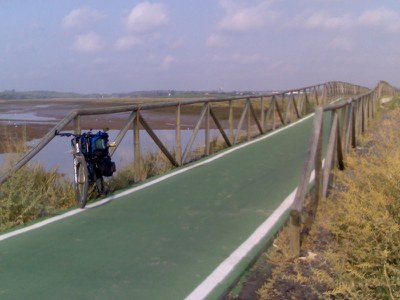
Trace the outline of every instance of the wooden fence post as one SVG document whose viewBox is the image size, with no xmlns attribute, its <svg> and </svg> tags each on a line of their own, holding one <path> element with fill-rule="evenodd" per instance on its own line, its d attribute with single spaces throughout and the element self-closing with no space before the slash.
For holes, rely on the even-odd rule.
<svg viewBox="0 0 400 300">
<path fill-rule="evenodd" d="M 292 113 L 292 106 L 293 96 L 293 92 L 291 92 L 288 98 L 286 109 L 285 120 L 285 124 L 287 124 L 291 123 L 292 119 L 291 117 Z M 284 101 L 283 102 L 284 104 Z"/>
<path fill-rule="evenodd" d="M 366 100 L 365 102 L 365 97 L 361 97 L 360 99 L 361 109 L 361 133 L 364 134 L 367 126 L 366 113 L 365 106 Z"/>
<path fill-rule="evenodd" d="M 208 110 L 207 103 L 204 103 L 202 110 L 200 114 L 200 117 L 195 127 L 183 153 L 182 158 L 182 163 L 186 163 L 185 162 L 190 152 L 192 146 L 198 133 L 201 126 L 202 123 L 203 125 L 204 118 Z"/>
<path fill-rule="evenodd" d="M 139 114 L 139 119 L 140 123 L 155 143 L 159 149 L 165 156 L 173 166 L 179 166 L 175 158 L 169 151 L 167 148 L 158 137 L 144 118 L 140 115 Z"/>
<path fill-rule="evenodd" d="M 342 124 L 340 133 L 342 137 L 341 141 L 341 145 L 342 149 L 346 149 L 346 134 L 347 118 L 347 114 L 349 110 L 349 105 L 345 105 L 341 110 L 341 124 Z"/>
<path fill-rule="evenodd" d="M 290 251 L 292 256 L 298 256 L 300 247 L 301 213 L 303 206 L 306 197 L 311 176 L 313 170 L 316 169 L 316 184 L 320 185 L 321 183 L 317 180 L 322 180 L 322 165 L 318 166 L 318 161 L 321 161 L 322 147 L 322 134 L 323 112 L 323 107 L 316 107 L 313 125 L 313 130 L 307 152 L 307 158 L 304 164 L 303 170 L 292 207 L 292 210 L 290 214 L 289 230 L 290 234 Z M 311 205 L 315 205 L 319 198 L 313 199 Z M 317 193 L 321 194 L 321 186 Z"/>
<path fill-rule="evenodd" d="M 314 87 L 315 97 L 316 105 L 320 105 L 321 104 L 319 100 L 317 87 Z"/>
<path fill-rule="evenodd" d="M 351 120 L 352 118 L 351 133 L 351 144 L 353 148 L 356 148 L 356 144 L 357 126 L 357 103 L 353 101 L 352 104 L 352 113 Z"/>
<path fill-rule="evenodd" d="M 205 154 L 206 156 L 210 154 L 210 105 L 208 102 L 206 107 L 205 124 Z"/>
<path fill-rule="evenodd" d="M 305 89 L 303 90 L 302 91 L 301 104 L 300 113 L 302 117 L 307 114 L 306 109 L 306 100 L 307 94 L 306 96 L 306 91 Z"/>
<path fill-rule="evenodd" d="M 314 195 L 310 196 L 309 209 L 309 214 L 306 220 L 305 225 L 304 231 L 308 233 L 311 228 L 312 224 L 315 218 L 319 203 L 321 201 L 323 194 L 323 185 L 324 177 L 323 179 L 322 159 L 323 137 L 323 115 L 321 121 L 319 125 L 319 135 L 316 135 L 317 140 L 315 152 L 314 165 L 315 176 L 314 187 Z"/>
<path fill-rule="evenodd" d="M 240 133 L 244 121 L 246 116 L 248 116 L 249 119 L 248 109 L 249 111 L 249 103 L 247 100 L 243 109 L 243 111 L 239 120 L 236 133 L 233 144 L 235 144 L 239 141 Z"/>
<path fill-rule="evenodd" d="M 266 131 L 265 120 L 265 106 L 264 99 L 261 95 L 260 102 L 260 107 L 261 105 L 260 112 L 261 110 L 260 115 L 260 121 L 262 128 L 262 132 L 265 132 Z"/>
<path fill-rule="evenodd" d="M 176 126 L 175 141 L 176 145 L 175 154 L 175 158 L 178 164 L 181 165 L 182 165 L 182 155 L 181 136 L 181 104 L 179 103 L 176 108 Z"/>
<path fill-rule="evenodd" d="M 177 107 L 176 136 L 176 157 L 175 161 L 179 164 L 183 163 L 198 131 L 196 127 L 190 139 L 189 147 L 182 152 L 180 123 L 181 105 L 203 104 L 216 102 L 221 103 L 229 102 L 229 138 L 232 142 L 237 140 L 247 113 L 247 122 L 251 124 L 251 115 L 253 115 L 256 124 L 260 129 L 261 134 L 265 129 L 276 129 L 276 118 L 281 121 L 282 126 L 286 124 L 285 116 L 288 120 L 293 113 L 292 104 L 297 115 L 302 115 L 303 108 L 307 103 L 312 104 L 326 103 L 326 97 L 336 96 L 345 93 L 364 93 L 371 92 L 370 96 L 364 96 L 363 103 L 359 103 L 360 97 L 355 97 L 355 101 L 348 110 L 347 116 L 350 123 L 345 123 L 342 130 L 346 132 L 345 142 L 351 138 L 351 145 L 356 146 L 356 136 L 368 126 L 370 118 L 374 116 L 379 104 L 379 96 L 392 95 L 397 91 L 386 82 L 379 82 L 374 91 L 358 86 L 336 81 L 320 85 L 316 85 L 303 88 L 304 96 L 299 89 L 294 97 L 294 90 L 278 93 L 266 94 L 262 96 L 251 96 L 247 98 L 209 99 L 204 100 L 198 99 L 184 101 L 143 104 L 139 105 L 135 104 L 107 107 L 99 107 L 75 110 L 63 119 L 42 139 L 40 143 L 27 153 L 5 174 L 0 176 L 0 183 L 5 181 L 9 176 L 27 163 L 53 139 L 56 131 L 62 130 L 68 126 L 77 133 L 82 131 L 81 116 L 112 114 L 116 113 L 135 112 L 139 110 L 148 110 Z M 255 114 L 252 105 L 247 104 L 243 110 L 247 110 L 241 117 L 235 134 L 235 123 L 233 111 L 235 101 L 240 101 L 244 100 L 251 101 L 251 99 L 261 99 L 261 124 Z M 136 177 L 138 176 L 141 165 L 140 140 L 139 136 L 140 132 L 138 118 L 134 122 L 129 122 L 128 129 L 124 128 L 117 137 L 119 143 L 133 123 L 136 145 L 135 149 L 137 170 Z M 270 105 L 266 113 L 264 99 L 270 100 Z M 251 137 L 250 126 L 247 126 L 247 138 Z M 285 105 L 285 95 L 290 98 Z M 223 132 L 222 126 L 218 126 L 221 133 Z M 350 144 L 343 142 L 346 146 Z M 279 103 L 282 98 L 282 104 Z"/>
<path fill-rule="evenodd" d="M 299 211 L 295 209 L 292 209 L 290 213 L 289 222 L 289 226 L 290 252 L 290 256 L 294 257 L 298 257 L 300 253 L 301 241 L 301 215 Z"/>
<path fill-rule="evenodd" d="M 233 107 L 233 101 L 231 100 L 229 100 L 229 117 L 228 115 L 229 121 L 228 119 L 229 125 L 229 138 L 231 143 L 233 144 L 234 142 L 235 137 L 234 134 L 234 124 Z"/>
<path fill-rule="evenodd" d="M 81 132 L 81 117 L 82 116 L 78 115 L 74 118 L 74 133 L 76 134 L 80 134 Z"/>
<path fill-rule="evenodd" d="M 322 197 L 326 197 L 330 180 L 329 180 L 331 176 L 331 171 L 335 160 L 335 156 L 336 152 L 335 149 L 337 145 L 336 140 L 337 140 L 338 126 L 338 116 L 336 110 L 333 110 L 331 116 L 330 132 L 326 151 L 326 156 L 324 165 L 323 176 L 323 180 Z"/>
<path fill-rule="evenodd" d="M 141 112 L 137 111 L 136 116 L 133 122 L 134 134 L 134 182 L 138 182 L 142 180 L 141 168 L 142 169 L 140 142 L 140 113 Z"/>
<path fill-rule="evenodd" d="M 276 128 L 276 124 L 275 126 L 276 121 L 275 114 L 276 98 L 275 94 L 272 98 L 269 110 L 271 111 L 272 121 L 272 130 L 275 130 Z"/>
<path fill-rule="evenodd" d="M 250 141 L 251 137 L 251 110 L 250 112 L 251 103 L 249 98 L 248 97 L 246 101 L 247 105 L 247 141 Z"/>
</svg>

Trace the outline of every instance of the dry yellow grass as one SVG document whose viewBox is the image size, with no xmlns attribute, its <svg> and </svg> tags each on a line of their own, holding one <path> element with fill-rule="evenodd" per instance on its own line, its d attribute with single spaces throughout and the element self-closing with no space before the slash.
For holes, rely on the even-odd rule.
<svg viewBox="0 0 400 300">
<path fill-rule="evenodd" d="M 41 217 L 49 215 L 56 211 L 68 208 L 75 205 L 73 186 L 66 178 L 55 169 L 49 171 L 44 169 L 44 167 L 38 164 L 32 165 L 32 164 L 24 167 L 14 174 L 4 183 L 0 187 L 0 230 L 27 223 Z M 3 173 L 11 165 L 16 162 L 20 152 L 26 151 L 26 142 L 24 139 L 20 140 L 14 140 L 10 139 L 6 146 L 8 154 L 5 163 L 0 167 L 0 172 Z"/>
<path fill-rule="evenodd" d="M 276 266 L 271 277 L 258 292 L 261 299 L 400 299 L 400 141 L 400 112 L 397 101 L 388 105 L 392 110 L 388 111 L 370 136 L 364 137 L 365 146 L 349 154 L 346 162 L 347 168 L 344 172 L 337 171 L 337 185 L 328 199 L 320 203 L 316 221 L 309 236 L 304 242 L 302 248 L 302 258 L 292 260 L 287 254 L 286 244 L 288 237 L 285 229 L 279 236 L 266 257 L 266 262 Z"/>
</svg>

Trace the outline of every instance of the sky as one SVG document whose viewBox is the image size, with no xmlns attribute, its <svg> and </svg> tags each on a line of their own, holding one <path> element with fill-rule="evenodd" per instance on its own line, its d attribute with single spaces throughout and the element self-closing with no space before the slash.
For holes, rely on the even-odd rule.
<svg viewBox="0 0 400 300">
<path fill-rule="evenodd" d="M 147 1 L 125 0 L 102 1 L 96 0 L 81 1 L 77 0 L 60 1 L 48 0 L 0 0 L 0 91 L 14 89 L 19 91 L 44 90 L 85 93 L 110 93 L 152 90 L 221 90 L 225 91 L 248 90 L 262 91 L 297 88 L 337 80 L 373 87 L 382 79 L 399 86 L 400 70 L 400 0 L 189 0 Z"/>
</svg>

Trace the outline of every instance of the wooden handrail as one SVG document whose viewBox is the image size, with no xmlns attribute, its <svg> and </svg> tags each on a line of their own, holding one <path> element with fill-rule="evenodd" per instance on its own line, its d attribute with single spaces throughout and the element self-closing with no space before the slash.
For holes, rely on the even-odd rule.
<svg viewBox="0 0 400 300">
<path fill-rule="evenodd" d="M 357 137 L 364 133 L 371 118 L 373 118 L 379 106 L 377 103 L 382 96 L 392 96 L 398 91 L 386 82 L 381 81 L 374 90 L 343 101 L 322 106 L 316 107 L 315 112 L 313 130 L 310 140 L 306 158 L 302 173 L 291 209 L 289 227 L 290 225 L 290 247 L 292 256 L 298 256 L 300 252 L 301 240 L 301 233 L 309 230 L 314 218 L 319 202 L 327 195 L 329 188 L 329 184 L 332 180 L 332 171 L 335 167 L 341 170 L 345 169 L 344 158 L 349 149 L 349 143 L 354 149 L 357 145 Z M 322 156 L 323 134 L 322 136 L 324 112 L 331 112 L 331 121 L 326 151 L 325 160 Z M 309 192 L 310 181 L 314 181 L 314 190 L 310 197 L 307 217 L 302 220 L 302 212 L 307 195 Z M 338 113 L 341 109 L 342 118 L 339 120 Z M 316 179 L 312 180 L 313 171 Z"/>
<path fill-rule="evenodd" d="M 229 143 L 227 137 L 222 135 L 228 146 L 238 143 L 241 129 L 245 118 L 247 117 L 247 139 L 252 138 L 250 130 L 251 119 L 256 125 L 260 134 L 270 130 L 274 130 L 278 126 L 284 126 L 292 117 L 299 118 L 304 117 L 306 104 L 312 104 L 325 103 L 334 96 L 356 95 L 364 93 L 369 90 L 368 88 L 339 81 L 336 81 L 275 93 L 217 99 L 200 99 L 155 103 L 124 105 L 109 107 L 79 109 L 73 111 L 63 119 L 43 137 L 41 141 L 4 174 L 0 176 L 0 184 L 4 182 L 9 176 L 21 168 L 40 152 L 55 136 L 55 132 L 63 130 L 73 122 L 75 132 L 81 132 L 81 118 L 85 116 L 131 112 L 131 116 L 118 135 L 116 141 L 117 147 L 129 129 L 133 126 L 136 144 L 135 149 L 135 162 L 136 167 L 140 167 L 140 151 L 139 126 L 148 126 L 147 122 L 139 112 L 149 110 L 175 107 L 177 111 L 176 142 L 176 158 L 166 148 L 161 146 L 159 140 L 150 127 L 146 129 L 157 144 L 173 165 L 181 165 L 186 162 L 192 142 L 186 148 L 183 154 L 181 153 L 180 136 L 180 123 L 181 107 L 201 104 L 207 108 L 199 122 L 197 128 L 192 134 L 190 141 L 195 139 L 204 117 L 209 125 L 210 116 L 222 134 L 223 129 L 212 108 L 212 104 L 226 103 L 229 110 Z M 245 101 L 242 117 L 235 132 L 233 117 L 233 102 Z M 251 101 L 261 101 L 262 110 L 260 120 L 257 116 Z M 209 153 L 209 134 L 205 140 L 205 154 Z M 268 108 L 265 112 L 265 101 L 269 101 Z M 272 128 L 266 128 L 269 121 Z M 280 121 L 278 125 L 276 115 Z M 115 154 L 115 149 L 110 153 Z"/>
</svg>

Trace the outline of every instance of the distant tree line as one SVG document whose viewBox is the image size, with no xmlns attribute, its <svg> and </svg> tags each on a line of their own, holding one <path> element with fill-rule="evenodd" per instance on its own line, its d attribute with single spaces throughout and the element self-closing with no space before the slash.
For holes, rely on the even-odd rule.
<svg viewBox="0 0 400 300">
<path fill-rule="evenodd" d="M 84 94 L 69 92 L 41 91 L 24 91 L 6 90 L 0 93 L 0 99 L 4 100 L 23 99 L 59 99 L 63 98 L 66 99 L 89 98 L 132 98 L 147 97 L 156 98 L 161 97 L 184 98 L 206 97 L 209 98 L 218 98 L 231 97 L 241 95 L 255 95 L 257 92 L 233 92 L 211 91 L 186 91 L 164 90 L 141 91 L 137 91 L 126 93 L 122 93 L 102 94 L 100 93 Z"/>
<path fill-rule="evenodd" d="M 43 91 L 29 91 L 21 92 L 13 90 L 6 90 L 2 92 L 0 92 L 0 99 L 6 100 L 19 99 L 41 99 L 62 98 L 75 98 L 86 97 L 86 96 L 76 93 L 65 92 Z"/>
</svg>

